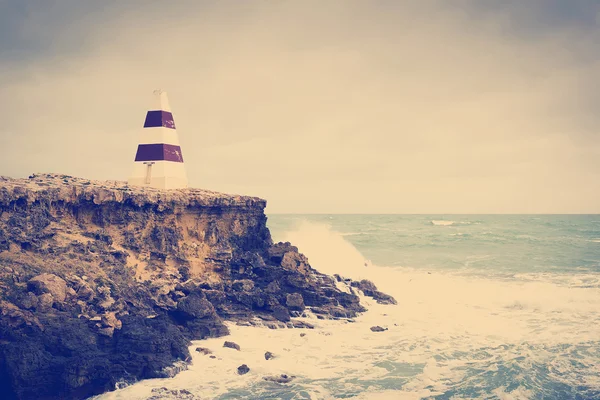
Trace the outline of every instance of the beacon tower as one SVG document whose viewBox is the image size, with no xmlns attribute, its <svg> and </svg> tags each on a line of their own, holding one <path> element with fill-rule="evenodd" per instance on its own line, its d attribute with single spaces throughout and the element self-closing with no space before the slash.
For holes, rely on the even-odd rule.
<svg viewBox="0 0 600 400">
<path fill-rule="evenodd" d="M 186 188 L 188 183 L 181 150 L 172 113 L 169 106 L 166 92 L 157 89 L 154 93 L 154 106 L 147 112 L 144 127 L 140 134 L 132 175 L 127 182 L 131 185 L 144 186 L 162 189 L 169 189 Z"/>
</svg>

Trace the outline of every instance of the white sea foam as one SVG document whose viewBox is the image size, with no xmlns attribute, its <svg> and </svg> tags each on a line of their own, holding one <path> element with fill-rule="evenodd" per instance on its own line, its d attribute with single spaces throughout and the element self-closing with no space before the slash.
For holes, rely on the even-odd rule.
<svg viewBox="0 0 600 400">
<path fill-rule="evenodd" d="M 365 259 L 353 246 L 325 225 L 301 222 L 296 228 L 278 239 L 291 242 L 307 255 L 313 267 L 328 274 L 336 273 L 355 279 L 370 279 L 383 291 L 392 295 L 398 300 L 398 306 L 380 305 L 362 296 L 361 301 L 369 310 L 353 322 L 310 320 L 317 326 L 315 330 L 286 329 L 272 330 L 265 328 L 230 326 L 232 336 L 225 338 L 240 344 L 241 352 L 222 347 L 224 337 L 196 342 L 192 347 L 193 364 L 175 378 L 144 381 L 118 391 L 103 395 L 102 399 L 144 399 L 150 396 L 152 388 L 164 386 L 175 389 L 188 389 L 202 398 L 214 398 L 227 393 L 236 398 L 276 398 L 278 391 L 295 394 L 293 398 L 328 399 L 343 395 L 359 395 L 359 399 L 422 399 L 460 389 L 465 385 L 481 391 L 471 398 L 527 399 L 536 397 L 531 389 L 523 386 L 509 388 L 502 383 L 492 387 L 485 376 L 499 374 L 499 365 L 515 370 L 515 381 L 526 380 L 518 371 L 531 369 L 533 365 L 549 365 L 548 379 L 574 386 L 583 384 L 600 390 L 600 355 L 598 351 L 600 315 L 600 287 L 581 287 L 582 276 L 574 277 L 573 284 L 559 284 L 543 274 L 517 276 L 511 281 L 402 267 L 364 266 Z M 262 381 L 262 376 L 283 374 L 298 376 L 294 381 L 286 386 Z M 213 359 L 193 351 L 196 346 L 209 347 L 218 358 Z M 251 371 L 242 377 L 235 373 L 240 364 L 247 364 Z M 389 329 L 376 334 L 369 329 L 374 324 Z M 268 361 L 264 359 L 265 350 L 275 353 L 277 358 Z M 573 357 L 578 361 L 575 369 L 569 360 Z M 568 281 L 571 277 L 565 275 L 560 279 Z"/>
<path fill-rule="evenodd" d="M 433 220 L 430 222 L 434 225 L 439 226 L 450 226 L 455 224 L 455 221 L 441 220 Z"/>
</svg>

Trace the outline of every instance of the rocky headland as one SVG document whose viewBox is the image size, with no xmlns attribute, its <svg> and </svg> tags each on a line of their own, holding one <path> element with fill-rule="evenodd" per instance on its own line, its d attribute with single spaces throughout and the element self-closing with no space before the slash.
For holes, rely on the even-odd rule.
<svg viewBox="0 0 600 400">
<path fill-rule="evenodd" d="M 358 290 L 384 304 L 395 304 L 395 300 L 381 292 L 369 281 L 354 282 L 339 276 L 331 277 L 320 273 L 310 266 L 307 259 L 291 243 L 273 243 L 266 225 L 265 200 L 196 189 L 162 190 L 129 186 L 123 182 L 95 181 L 54 174 L 35 174 L 26 179 L 0 178 L 0 391 L 5 399 L 83 399 L 141 379 L 174 376 L 190 359 L 188 348 L 191 340 L 223 336 L 229 333 L 224 321 L 278 328 L 312 328 L 308 314 L 324 319 L 352 319 L 365 310 L 359 302 Z"/>
</svg>

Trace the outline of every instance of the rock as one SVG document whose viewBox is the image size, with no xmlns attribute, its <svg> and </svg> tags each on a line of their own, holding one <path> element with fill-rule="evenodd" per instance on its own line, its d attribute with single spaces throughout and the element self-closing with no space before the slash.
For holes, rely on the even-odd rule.
<svg viewBox="0 0 600 400">
<path fill-rule="evenodd" d="M 216 359 L 216 356 L 214 355 L 210 355 L 209 358 L 214 359 Z"/>
<path fill-rule="evenodd" d="M 264 380 L 273 382 L 278 383 L 288 383 L 293 380 L 296 376 L 289 376 L 285 374 L 282 374 L 278 376 L 269 376 L 263 377 Z"/>
<path fill-rule="evenodd" d="M 179 372 L 186 371 L 188 368 L 188 363 L 182 360 L 180 360 L 170 365 L 163 367 L 157 377 L 166 378 L 172 378 L 176 376 Z"/>
<path fill-rule="evenodd" d="M 381 292 L 377 290 L 377 288 L 374 283 L 368 280 L 362 280 L 359 282 L 352 282 L 351 286 L 355 287 L 363 291 L 364 295 L 370 297 L 374 298 L 379 304 L 396 305 L 397 301 L 391 296 Z"/>
<path fill-rule="evenodd" d="M 229 341 L 225 341 L 223 347 L 225 347 L 235 349 L 239 351 L 241 350 L 239 345 L 233 342 Z"/>
<path fill-rule="evenodd" d="M 89 285 L 84 283 L 85 284 L 81 285 L 77 291 L 76 296 L 80 299 L 86 301 L 91 301 L 94 299 L 95 295 L 94 291 L 92 289 Z"/>
<path fill-rule="evenodd" d="M 243 364 L 237 368 L 237 372 L 239 375 L 243 375 L 249 372 L 250 369 L 249 368 L 246 364 Z"/>
<path fill-rule="evenodd" d="M 204 355 L 208 355 L 212 354 L 212 351 L 206 348 L 201 347 L 197 347 L 195 350 L 195 351 L 200 353 Z"/>
<path fill-rule="evenodd" d="M 253 288 L 254 290 L 254 282 L 250 280 L 246 279 L 242 280 L 236 280 L 232 285 L 233 290 L 239 291 L 243 291 L 247 292 L 252 290 Z"/>
<path fill-rule="evenodd" d="M 265 292 L 270 293 L 279 293 L 281 290 L 279 284 L 276 282 L 278 281 L 273 281 L 269 283 L 265 289 Z"/>
<path fill-rule="evenodd" d="M 291 293 L 293 294 L 288 294 L 286 297 L 286 306 L 291 310 L 302 311 L 306 308 L 305 307 L 304 301 L 302 295 L 299 293 Z"/>
<path fill-rule="evenodd" d="M 49 293 L 45 293 L 37 297 L 38 303 L 37 308 L 38 308 L 42 311 L 46 311 L 53 307 L 53 303 L 54 305 L 54 300 L 53 296 Z"/>
<path fill-rule="evenodd" d="M 379 326 L 372 326 L 370 329 L 371 331 L 376 332 L 382 332 L 387 330 L 387 328 L 383 328 Z"/>
<path fill-rule="evenodd" d="M 195 400 L 196 398 L 192 393 L 185 389 L 177 390 L 179 389 L 169 389 L 165 387 L 159 388 L 153 388 L 151 392 L 153 395 L 145 400 Z"/>
<path fill-rule="evenodd" d="M 264 356 L 265 356 L 265 360 L 269 360 L 273 358 L 275 358 L 274 354 L 269 351 L 267 351 Z"/>
<path fill-rule="evenodd" d="M 178 301 L 177 305 L 177 309 L 182 317 L 185 319 L 191 319 L 202 318 L 213 315 L 215 312 L 213 305 L 208 300 L 197 295 L 190 295 L 185 297 Z"/>
<path fill-rule="evenodd" d="M 280 305 L 277 305 L 272 307 L 273 315 L 277 320 L 284 322 L 290 321 L 290 315 L 288 309 Z"/>
<path fill-rule="evenodd" d="M 111 326 L 107 326 L 109 327 L 102 327 L 98 329 L 98 333 L 101 335 L 109 337 L 113 337 L 115 328 Z"/>
<path fill-rule="evenodd" d="M 302 332 L 304 333 L 300 333 L 300 337 L 302 337 L 306 336 L 306 333 Z"/>
<path fill-rule="evenodd" d="M 104 325 L 108 327 L 111 327 L 115 329 L 121 329 L 122 325 L 122 322 L 116 317 L 114 312 L 110 312 L 102 315 L 101 320 Z"/>
<path fill-rule="evenodd" d="M 21 300 L 21 308 L 28 309 L 32 309 L 37 307 L 39 303 L 39 301 L 37 297 L 31 292 L 27 292 L 27 293 Z"/>
<path fill-rule="evenodd" d="M 29 280 L 27 285 L 28 289 L 38 295 L 49 293 L 54 299 L 54 301 L 61 302 L 65 302 L 67 285 L 65 281 L 61 278 L 53 274 L 43 273 Z"/>
</svg>

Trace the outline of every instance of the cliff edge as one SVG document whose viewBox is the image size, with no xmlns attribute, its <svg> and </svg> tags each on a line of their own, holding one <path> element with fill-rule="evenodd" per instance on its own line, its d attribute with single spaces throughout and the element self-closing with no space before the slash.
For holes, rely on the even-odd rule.
<svg viewBox="0 0 600 400">
<path fill-rule="evenodd" d="M 171 376 L 189 359 L 189 340 L 228 335 L 225 321 L 279 328 L 313 328 L 306 314 L 320 318 L 352 318 L 364 310 L 354 288 L 359 288 L 380 302 L 395 304 L 394 299 L 380 292 L 369 282 L 359 283 L 323 275 L 310 266 L 307 259 L 288 243 L 273 243 L 266 225 L 265 201 L 259 198 L 224 194 L 198 189 L 161 190 L 128 186 L 125 182 L 94 181 L 57 174 L 35 174 L 26 179 L 0 178 L 0 391 L 6 399 L 79 399 L 114 389 L 119 382 L 133 382 L 140 379 Z"/>
</svg>

